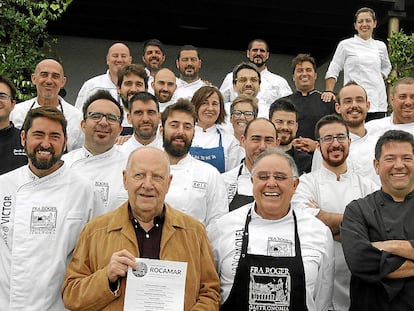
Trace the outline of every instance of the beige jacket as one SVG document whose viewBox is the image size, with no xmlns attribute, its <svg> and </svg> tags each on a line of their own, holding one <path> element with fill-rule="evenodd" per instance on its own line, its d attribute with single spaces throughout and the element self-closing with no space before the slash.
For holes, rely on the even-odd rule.
<svg viewBox="0 0 414 311">
<path fill-rule="evenodd" d="M 107 266 L 113 253 L 125 249 L 139 258 L 139 252 L 135 232 L 128 215 L 128 202 L 111 212 L 94 219 L 86 225 L 80 236 L 73 254 L 73 258 L 67 269 L 62 291 L 65 307 L 71 310 L 123 310 L 126 280 L 124 277 L 121 281 L 120 290 L 116 295 L 110 290 L 107 275 Z M 187 262 L 187 271 L 185 293 L 185 303 L 184 310 L 218 310 L 220 297 L 219 280 L 215 267 L 211 250 L 204 226 L 195 219 L 176 210 L 166 204 L 166 211 L 162 234 L 160 252 L 160 260 L 166 260 Z"/>
</svg>

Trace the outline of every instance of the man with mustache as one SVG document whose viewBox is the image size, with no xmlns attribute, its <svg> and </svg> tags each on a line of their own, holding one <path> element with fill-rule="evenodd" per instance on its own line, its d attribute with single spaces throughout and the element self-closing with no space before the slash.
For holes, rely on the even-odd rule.
<svg viewBox="0 0 414 311">
<path fill-rule="evenodd" d="M 130 100 L 130 110 L 127 115 L 129 124 L 132 124 L 133 130 L 133 134 L 123 145 L 119 146 L 121 151 L 128 155 L 135 149 L 144 146 L 151 146 L 162 149 L 162 139 L 158 132 L 158 128 L 160 121 L 159 105 L 155 96 L 147 92 L 140 92 L 133 95 Z"/>
<path fill-rule="evenodd" d="M 79 92 L 75 103 L 75 107 L 81 110 L 85 101 L 88 97 L 99 89 L 104 89 L 110 91 L 112 96 L 119 101 L 117 89 L 118 81 L 118 70 L 127 65 L 132 63 L 132 58 L 128 46 L 120 42 L 118 42 L 111 45 L 108 50 L 106 57 L 106 63 L 108 67 L 107 72 L 104 74 L 96 76 L 86 81 L 81 87 Z"/>
<path fill-rule="evenodd" d="M 149 92 L 154 95 L 154 90 L 152 84 L 154 80 L 156 73 L 162 68 L 166 58 L 163 45 L 161 41 L 157 39 L 150 39 L 145 41 L 143 45 L 142 60 L 145 65 L 145 69 L 147 74 L 149 78 L 148 83 Z"/>
<path fill-rule="evenodd" d="M 285 98 L 280 98 L 270 105 L 269 116 L 269 120 L 271 120 L 275 126 L 277 130 L 280 143 L 279 147 L 289 154 L 294 159 L 298 169 L 299 175 L 310 172 L 312 163 L 312 154 L 296 150 L 293 146 L 292 141 L 295 139 L 298 127 L 298 113 L 295 107 L 289 99 Z"/>
<path fill-rule="evenodd" d="M 179 50 L 178 55 L 176 61 L 176 66 L 179 71 L 180 75 L 179 79 L 177 79 L 177 88 L 175 92 L 175 99 L 183 98 L 191 100 L 194 93 L 201 87 L 207 85 L 199 76 L 199 72 L 201 68 L 202 62 L 197 48 L 191 45 L 185 45 Z"/>
<path fill-rule="evenodd" d="M 118 72 L 118 83 L 117 87 L 124 107 L 123 130 L 122 135 L 132 135 L 132 127 L 127 118 L 127 114 L 129 110 L 129 102 L 133 95 L 140 92 L 146 92 L 148 89 L 148 76 L 145 69 L 142 65 L 138 64 L 129 64 L 122 68 Z"/>
<path fill-rule="evenodd" d="M 2 250 L 0 267 L 6 265 L 7 274 L 2 274 L 0 283 L 4 284 L 4 278 L 10 285 L 0 291 L 1 310 L 65 310 L 60 292 L 65 271 L 78 237 L 83 227 L 92 217 L 100 212 L 94 208 L 94 191 L 91 183 L 70 169 L 61 159 L 67 143 L 67 122 L 62 112 L 54 107 L 38 107 L 28 111 L 22 127 L 21 140 L 28 158 L 28 164 L 0 176 L 0 199 L 2 219 L 0 229 L 6 248 Z"/>
<path fill-rule="evenodd" d="M 178 99 L 176 103 L 167 107 L 162 114 L 162 125 L 160 129 L 163 137 L 163 143 L 164 149 L 168 156 L 170 163 L 170 170 L 173 177 L 170 187 L 165 200 L 173 207 L 194 217 L 206 225 L 211 223 L 228 212 L 228 206 L 226 196 L 226 189 L 222 178 L 220 174 L 213 166 L 192 157 L 189 153 L 195 129 L 196 114 L 193 106 L 189 100 L 183 99 Z"/>
<path fill-rule="evenodd" d="M 335 271 L 333 299 L 334 310 L 342 311 L 349 310 L 349 292 L 350 274 L 345 261 L 340 240 L 340 234 L 339 227 L 341 223 L 346 205 L 353 200 L 363 197 L 378 189 L 377 185 L 370 179 L 360 175 L 348 168 L 346 160 L 349 153 L 350 140 L 348 126 L 338 115 L 328 115 L 321 118 L 315 126 L 315 136 L 318 140 L 317 145 L 322 155 L 323 160 L 321 169 L 300 176 L 300 181 L 292 200 L 293 207 L 304 209 L 315 216 L 327 225 L 331 230 L 334 240 L 335 262 Z"/>
<path fill-rule="evenodd" d="M 370 105 L 364 88 L 353 81 L 348 81 L 341 89 L 338 94 L 336 106 L 336 110 L 348 126 L 350 134 L 351 142 L 349 154 L 347 161 L 348 167 L 363 176 L 370 177 L 379 187 L 380 183 L 379 178 L 375 171 L 373 165 L 375 145 L 379 137 L 372 134 L 373 130 L 367 130 L 365 126 L 365 121 Z M 322 157 L 319 151 L 315 150 L 312 163 L 312 170 L 316 170 L 320 168 L 322 164 Z"/>
<path fill-rule="evenodd" d="M 267 42 L 261 39 L 255 39 L 250 41 L 247 48 L 246 54 L 248 61 L 258 67 L 262 81 L 260 91 L 257 96 L 259 100 L 264 102 L 269 105 L 278 98 L 292 94 L 292 91 L 286 79 L 276 74 L 269 71 L 266 64 L 270 56 L 270 53 Z M 231 102 L 237 95 L 232 86 L 232 71 L 226 75 L 219 90 L 222 92 L 225 102 Z"/>
</svg>

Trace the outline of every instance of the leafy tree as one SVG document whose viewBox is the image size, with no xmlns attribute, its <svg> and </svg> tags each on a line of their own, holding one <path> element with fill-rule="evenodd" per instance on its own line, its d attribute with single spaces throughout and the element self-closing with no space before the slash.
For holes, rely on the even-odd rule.
<svg viewBox="0 0 414 311">
<path fill-rule="evenodd" d="M 48 22 L 59 18 L 67 8 L 73 0 L 2 0 L 0 3 L 0 74 L 7 76 L 11 79 L 19 91 L 17 96 L 18 102 L 35 96 L 36 92 L 34 85 L 31 82 L 31 74 L 34 70 L 35 66 L 41 59 L 49 57 L 57 58 L 52 48 L 52 44 L 56 42 L 56 39 L 50 37 L 47 31 L 47 26 Z"/>
<path fill-rule="evenodd" d="M 387 82 L 391 85 L 400 78 L 405 77 L 411 76 L 414 71 L 414 34 L 406 35 L 402 29 L 398 32 L 394 33 L 388 38 L 389 50 L 389 56 L 393 71 L 388 77 Z"/>
</svg>

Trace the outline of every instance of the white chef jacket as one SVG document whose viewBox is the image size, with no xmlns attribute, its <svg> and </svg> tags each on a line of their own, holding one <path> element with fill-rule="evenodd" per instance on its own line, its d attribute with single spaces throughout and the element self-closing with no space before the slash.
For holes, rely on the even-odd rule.
<svg viewBox="0 0 414 311">
<path fill-rule="evenodd" d="M 305 274 L 306 288 L 306 302 L 309 311 L 323 311 L 331 309 L 334 265 L 334 261 L 332 235 L 328 227 L 316 218 L 301 210 L 295 211 L 297 222 L 297 228 L 301 246 L 301 251 Z M 212 248 L 217 271 L 220 277 L 222 303 L 228 298 L 234 279 L 240 256 L 243 232 L 248 210 L 256 204 L 253 202 L 237 209 L 223 216 L 207 228 L 208 235 Z M 285 217 L 277 220 L 264 219 L 252 209 L 252 217 L 249 226 L 249 242 L 247 251 L 249 254 L 268 255 L 269 241 L 285 241 L 290 253 L 286 256 L 295 256 L 294 222 L 291 208 Z"/>
<path fill-rule="evenodd" d="M 369 112 L 387 112 L 387 95 L 383 76 L 386 78 L 392 69 L 388 54 L 387 48 L 384 42 L 371 38 L 367 40 L 362 39 L 358 35 L 354 35 L 354 37 L 343 40 L 339 42 L 332 60 L 325 75 L 325 79 L 332 78 L 338 79 L 339 73 L 344 69 L 344 84 L 350 81 L 354 81 L 363 86 L 366 91 L 371 104 Z"/>
<path fill-rule="evenodd" d="M 368 130 L 365 136 L 361 137 L 352 133 L 350 133 L 351 142 L 348 156 L 346 160 L 347 161 L 348 169 L 353 171 L 360 175 L 369 178 L 380 188 L 381 184 L 379 177 L 376 173 L 373 163 L 375 156 L 375 147 L 378 137 L 370 134 Z M 315 171 L 321 168 L 323 159 L 319 149 L 316 149 L 313 155 L 312 162 L 312 167 L 311 171 Z"/>
<path fill-rule="evenodd" d="M 319 213 L 319 209 L 313 208 L 306 208 L 308 202 L 312 199 L 316 201 L 323 211 L 334 213 L 343 214 L 347 204 L 356 199 L 361 198 L 379 189 L 379 187 L 372 181 L 349 170 L 340 176 L 339 182 L 336 176 L 333 172 L 322 166 L 319 170 L 309 173 L 301 175 L 299 184 L 292 199 L 292 206 L 296 209 L 303 209 L 315 216 Z M 351 274 L 346 264 L 341 244 L 340 242 L 334 240 L 335 264 L 334 291 L 333 300 L 334 310 L 339 311 L 347 311 L 350 305 L 349 296 L 349 286 Z"/>
<path fill-rule="evenodd" d="M 192 99 L 194 93 L 200 88 L 207 85 L 206 84 L 205 82 L 201 80 L 201 78 L 193 82 L 189 83 L 181 79 L 177 78 L 177 87 L 174 93 L 174 97 L 177 99 L 182 98 L 190 100 Z"/>
<path fill-rule="evenodd" d="M 267 115 L 263 117 L 268 118 L 268 111 L 271 104 L 277 99 L 292 94 L 292 91 L 286 79 L 278 75 L 271 72 L 266 68 L 260 72 L 261 80 L 260 86 L 260 90 L 257 96 L 259 102 L 263 102 L 263 105 L 267 106 Z M 237 97 L 237 93 L 233 90 L 233 72 L 229 72 L 225 77 L 220 88 L 222 94 L 225 102 L 231 102 Z"/>
<path fill-rule="evenodd" d="M 59 95 L 59 100 L 61 104 L 56 107 L 61 111 L 63 108 L 63 113 L 67 121 L 67 134 L 68 138 L 67 145 L 67 150 L 69 151 L 81 148 L 84 142 L 84 135 L 80 125 L 83 118 L 83 116 L 81 112 L 73 106 L 67 102 L 61 97 Z M 15 127 L 21 129 L 27 113 L 31 109 L 40 107 L 37 101 L 37 98 L 33 98 L 15 105 L 16 106 L 11 112 L 10 116 L 10 120 L 14 123 Z"/>
<path fill-rule="evenodd" d="M 62 160 L 73 170 L 94 183 L 95 191 L 102 204 L 103 204 L 102 209 L 104 213 L 111 211 L 115 209 L 128 200 L 128 196 L 123 184 L 123 173 L 122 173 L 126 166 L 127 158 L 128 158 L 126 154 L 118 150 L 118 146 L 116 145 L 109 150 L 99 155 L 92 155 L 85 147 L 75 150 L 63 155 Z"/>
<path fill-rule="evenodd" d="M 395 124 L 393 121 L 393 116 L 394 112 L 389 116 L 384 118 L 371 120 L 365 124 L 366 129 L 371 133 L 378 138 L 382 135 L 388 130 L 402 130 L 410 133 L 414 135 L 414 122 L 402 124 Z"/>
<path fill-rule="evenodd" d="M 253 196 L 253 185 L 251 181 L 251 174 L 243 162 L 243 164 L 241 164 L 231 170 L 221 174 L 223 178 L 226 187 L 227 193 L 228 204 L 230 204 L 234 197 L 236 193 L 243 195 L 249 196 Z M 240 176 L 238 176 L 239 171 L 242 166 L 242 170 Z"/>
<path fill-rule="evenodd" d="M 229 211 L 224 183 L 220 174 L 217 170 L 209 164 L 194 158 L 188 153 L 187 156 L 174 165 L 170 165 L 170 171 L 173 176 L 171 184 L 165 200 L 173 207 L 181 211 L 194 217 L 206 225 L 211 223 Z"/>
<path fill-rule="evenodd" d="M 163 150 L 163 144 L 162 137 L 159 132 L 158 129 L 154 140 L 150 143 L 146 145 L 141 144 L 137 139 L 136 140 L 134 133 L 123 145 L 119 145 L 118 148 L 121 152 L 129 156 L 130 153 L 137 148 L 144 147 L 144 146 L 153 147 Z"/>
<path fill-rule="evenodd" d="M 239 143 L 236 138 L 232 135 L 225 131 L 221 131 L 223 150 L 224 148 L 225 167 L 225 171 L 228 171 L 240 164 L 242 159 L 239 149 Z M 192 144 L 193 147 L 214 148 L 219 146 L 219 135 L 217 132 L 217 125 L 213 125 L 204 132 L 202 128 L 197 125 L 195 127 L 195 132 Z"/>
<path fill-rule="evenodd" d="M 0 197 L 2 209 L 2 220 L 0 224 L 3 239 L 7 246 L 7 254 L 10 258 L 8 275 L 1 275 L 0 278 L 10 277 L 9 295 L 2 293 L 0 304 L 2 310 L 48 310 L 52 311 L 65 310 L 61 296 L 61 289 L 67 265 L 70 261 L 78 236 L 86 223 L 95 215 L 94 197 L 92 184 L 81 176 L 71 171 L 64 163 L 59 169 L 47 176 L 39 178 L 31 172 L 27 165 L 0 176 Z"/>
<path fill-rule="evenodd" d="M 113 97 L 121 103 L 120 96 L 117 87 L 113 82 L 110 77 L 109 70 L 107 70 L 105 74 L 99 75 L 92 78 L 86 81 L 82 86 L 80 90 L 76 99 L 75 106 L 77 108 L 81 111 L 86 100 L 98 90 L 106 90 L 110 92 Z"/>
</svg>

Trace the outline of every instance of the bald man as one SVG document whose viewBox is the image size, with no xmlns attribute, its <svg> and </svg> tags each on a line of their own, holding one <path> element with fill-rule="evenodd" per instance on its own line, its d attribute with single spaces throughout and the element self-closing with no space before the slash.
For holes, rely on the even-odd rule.
<svg viewBox="0 0 414 311">
<path fill-rule="evenodd" d="M 101 75 L 96 76 L 86 81 L 82 86 L 79 92 L 75 103 L 75 107 L 81 110 L 87 98 L 97 91 L 99 89 L 104 89 L 110 91 L 111 95 L 115 98 L 120 102 L 120 100 L 117 88 L 118 80 L 118 70 L 123 67 L 132 63 L 132 59 L 129 48 L 125 44 L 117 42 L 119 43 L 115 43 L 109 47 L 106 57 L 106 62 L 108 69 L 106 73 Z"/>
<path fill-rule="evenodd" d="M 56 107 L 62 112 L 68 123 L 67 130 L 68 135 L 67 150 L 70 151 L 82 147 L 84 138 L 80 125 L 82 118 L 82 113 L 72 105 L 66 102 L 59 94 L 60 89 L 64 87 L 67 79 L 66 79 L 62 65 L 57 61 L 53 59 L 44 59 L 37 64 L 34 72 L 31 77 L 32 82 L 36 87 L 37 93 L 36 97 L 20 103 L 16 105 L 10 115 L 10 119 L 14 124 L 16 128 L 21 128 L 26 115 L 29 110 L 37 107 L 44 106 Z"/>
<path fill-rule="evenodd" d="M 173 71 L 167 68 L 163 68 L 158 71 L 155 76 L 154 80 L 151 84 L 154 91 L 154 94 L 158 100 L 160 108 L 160 112 L 164 112 L 165 108 L 169 106 L 175 102 L 174 94 L 177 87 L 176 81 L 176 77 Z"/>
</svg>

